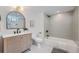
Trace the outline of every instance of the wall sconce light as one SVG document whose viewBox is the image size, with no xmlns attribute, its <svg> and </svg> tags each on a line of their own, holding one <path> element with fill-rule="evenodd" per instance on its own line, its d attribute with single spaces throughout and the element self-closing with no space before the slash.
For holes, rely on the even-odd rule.
<svg viewBox="0 0 79 59">
<path fill-rule="evenodd" d="M 23 11 L 23 7 L 19 6 L 16 6 L 16 10 L 19 11 Z"/>
<path fill-rule="evenodd" d="M 13 10 L 14 9 L 18 11 L 23 11 L 23 7 L 21 6 L 13 6 Z"/>
</svg>

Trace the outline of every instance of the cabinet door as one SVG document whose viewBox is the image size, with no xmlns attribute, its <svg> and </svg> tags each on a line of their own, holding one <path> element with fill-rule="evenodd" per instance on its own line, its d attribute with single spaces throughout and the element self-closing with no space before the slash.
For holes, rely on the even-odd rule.
<svg viewBox="0 0 79 59">
<path fill-rule="evenodd" d="M 31 35 L 29 34 L 24 34 L 26 35 L 22 35 L 21 44 L 21 50 L 24 51 L 30 48 L 31 46 Z"/>
<path fill-rule="evenodd" d="M 27 41 L 28 43 L 27 39 L 27 35 L 22 35 L 21 38 L 22 36 L 21 41 L 21 50 L 24 51 L 27 49 L 27 43 L 28 45 Z"/>
<path fill-rule="evenodd" d="M 4 41 L 4 52 L 11 53 L 17 53 L 21 52 L 21 43 L 20 36 L 15 36 L 13 37 L 5 38 Z"/>
<path fill-rule="evenodd" d="M 9 38 L 5 38 L 4 41 L 4 52 L 11 53 L 16 52 L 16 44 L 15 37 L 7 37 Z"/>
<path fill-rule="evenodd" d="M 21 51 L 21 36 L 17 35 L 19 36 L 15 36 L 14 40 L 15 38 L 14 46 L 16 43 L 16 48 L 15 49 L 16 51 L 14 52 L 20 53 Z"/>
<path fill-rule="evenodd" d="M 32 44 L 32 35 L 30 34 L 27 35 L 27 39 L 28 43 L 27 41 L 27 47 L 30 48 Z"/>
</svg>

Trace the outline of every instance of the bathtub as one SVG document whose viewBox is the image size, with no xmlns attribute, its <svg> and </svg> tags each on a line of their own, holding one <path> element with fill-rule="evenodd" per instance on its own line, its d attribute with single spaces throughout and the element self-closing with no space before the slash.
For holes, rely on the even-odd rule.
<svg viewBox="0 0 79 59">
<path fill-rule="evenodd" d="M 57 48 L 65 50 L 69 52 L 70 53 L 77 53 L 78 51 L 78 47 L 76 43 L 72 40 L 62 38 L 50 37 L 46 37 L 48 38 L 44 38 L 44 42 L 50 46 L 52 46 L 52 48 Z"/>
</svg>

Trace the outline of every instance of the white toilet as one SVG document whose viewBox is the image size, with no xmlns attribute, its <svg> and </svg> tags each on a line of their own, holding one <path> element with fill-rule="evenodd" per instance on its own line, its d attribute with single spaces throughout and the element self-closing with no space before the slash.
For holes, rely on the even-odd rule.
<svg viewBox="0 0 79 59">
<path fill-rule="evenodd" d="M 32 38 L 35 42 L 38 47 L 40 47 L 43 41 L 44 40 L 39 37 L 33 36 L 32 37 Z"/>
</svg>

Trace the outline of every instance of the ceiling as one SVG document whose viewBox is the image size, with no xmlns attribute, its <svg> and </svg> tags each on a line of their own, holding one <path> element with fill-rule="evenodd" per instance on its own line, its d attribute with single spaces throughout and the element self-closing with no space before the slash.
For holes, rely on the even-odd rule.
<svg viewBox="0 0 79 59">
<path fill-rule="evenodd" d="M 52 15 L 57 13 L 57 11 L 64 12 L 71 11 L 76 7 L 74 6 L 24 6 L 24 13 L 28 15 L 31 14 L 31 15 L 37 13 L 35 14 L 40 13 L 44 13 L 48 15 Z M 13 7 L 12 6 L 0 6 L 1 13 L 3 10 L 5 12 L 11 10 L 9 9 L 13 9 Z"/>
<path fill-rule="evenodd" d="M 64 12 L 71 11 L 76 7 L 74 6 L 27 6 L 29 7 L 25 6 L 26 11 L 28 12 L 37 13 L 42 12 L 49 15 L 53 15 L 54 14 L 58 12 L 56 11 Z"/>
</svg>

